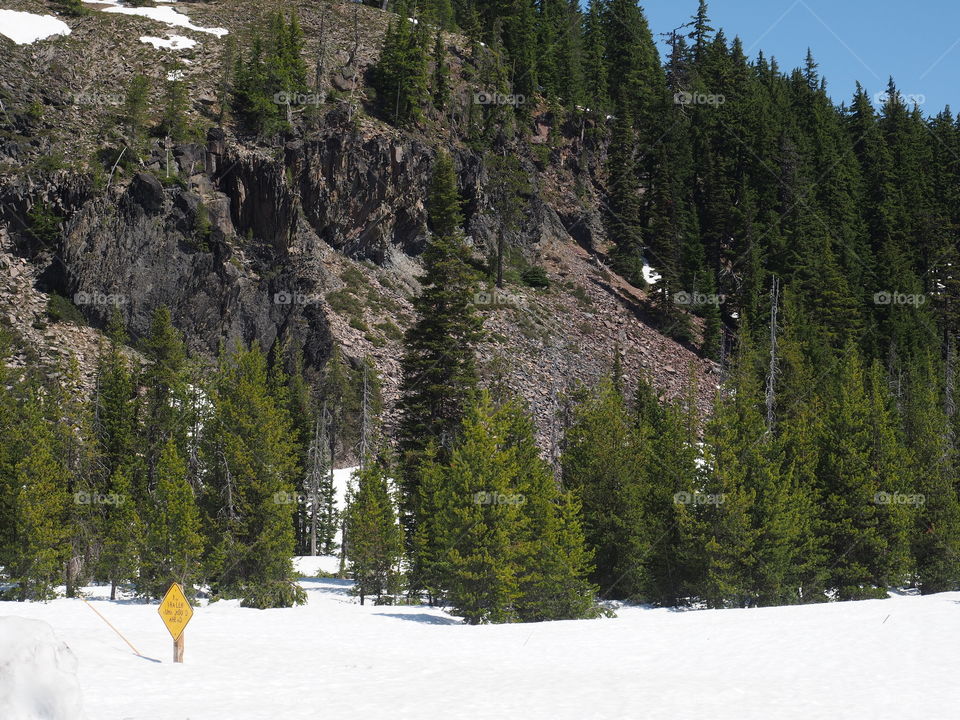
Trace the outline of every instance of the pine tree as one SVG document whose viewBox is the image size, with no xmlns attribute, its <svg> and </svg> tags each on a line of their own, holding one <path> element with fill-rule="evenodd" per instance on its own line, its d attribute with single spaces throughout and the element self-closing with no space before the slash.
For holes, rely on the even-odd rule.
<svg viewBox="0 0 960 720">
<path fill-rule="evenodd" d="M 132 78 L 127 89 L 122 114 L 122 119 L 125 126 L 128 139 L 132 148 L 136 151 L 144 137 L 146 129 L 150 90 L 150 81 L 146 76 L 139 74 Z"/>
<path fill-rule="evenodd" d="M 691 582 L 687 572 L 690 562 L 684 555 L 688 548 L 681 525 L 681 505 L 677 503 L 678 493 L 689 493 L 696 485 L 698 478 L 697 461 L 699 453 L 689 429 L 695 418 L 690 416 L 697 411 L 694 402 L 672 402 L 661 408 L 652 389 L 642 378 L 638 384 L 637 425 L 641 434 L 651 437 L 651 450 L 647 457 L 646 473 L 649 486 L 644 505 L 645 519 L 651 535 L 658 540 L 651 547 L 647 563 L 649 579 L 645 594 L 652 602 L 669 607 L 682 602 Z"/>
<path fill-rule="evenodd" d="M 119 311 L 114 307 L 108 330 L 110 341 L 101 351 L 97 369 L 95 397 L 95 432 L 100 444 L 104 467 L 102 481 L 97 489 L 102 490 L 118 467 L 129 462 L 134 453 L 135 433 L 135 380 L 121 349 L 126 337 Z"/>
<path fill-rule="evenodd" d="M 67 555 L 65 541 L 68 534 L 65 520 L 67 515 L 66 470 L 54 455 L 53 439 L 41 400 L 33 389 L 25 397 L 23 436 L 15 442 L 23 453 L 9 469 L 11 476 L 8 491 L 13 510 L 12 536 L 7 547 L 6 570 L 11 580 L 18 584 L 18 600 L 44 600 L 52 597 Z"/>
<path fill-rule="evenodd" d="M 454 612 L 471 624 L 509 622 L 519 619 L 515 605 L 520 596 L 518 554 L 514 543 L 523 520 L 519 498 L 512 483 L 518 472 L 515 455 L 505 441 L 506 428 L 496 414 L 488 397 L 482 394 L 479 402 L 470 408 L 464 422 L 462 439 L 453 450 L 443 472 L 444 479 L 439 490 L 443 499 L 434 503 L 444 514 L 436 521 L 443 529 L 440 536 L 449 539 L 443 568 L 447 571 L 441 579 L 446 597 Z M 428 467 L 424 474 L 435 472 Z"/>
<path fill-rule="evenodd" d="M 641 287 L 645 284 L 642 273 L 644 244 L 643 238 L 638 170 L 636 156 L 638 142 L 632 128 L 633 118 L 628 115 L 621 114 L 617 118 L 613 131 L 607 163 L 608 174 L 607 203 L 603 217 L 607 236 L 615 245 L 612 255 L 613 265 L 629 281 Z"/>
<path fill-rule="evenodd" d="M 885 561 L 887 542 L 881 531 L 879 493 L 884 492 L 871 459 L 872 438 L 869 423 L 869 410 L 861 358 L 853 343 L 847 345 L 839 367 L 836 382 L 827 401 L 823 440 L 818 471 L 819 488 L 823 501 L 827 555 L 834 560 L 828 569 L 828 584 L 844 599 L 886 595 L 886 586 L 889 580 L 889 564 Z"/>
<path fill-rule="evenodd" d="M 133 494 L 132 473 L 130 465 L 120 465 L 114 472 L 110 482 L 102 540 L 103 544 L 99 558 L 100 574 L 108 579 L 111 585 L 111 600 L 115 599 L 117 585 L 136 580 L 140 565 L 140 556 L 143 539 L 143 529 Z"/>
<path fill-rule="evenodd" d="M 622 398 L 607 379 L 580 400 L 574 410 L 573 422 L 565 438 L 566 448 L 561 459 L 564 486 L 573 491 L 582 506 L 584 530 L 589 548 L 594 553 L 595 569 L 589 579 L 599 587 L 603 598 L 643 598 L 648 585 L 647 563 L 652 542 L 643 510 L 644 499 L 648 491 L 645 472 L 649 450 L 649 439 L 634 427 Z"/>
<path fill-rule="evenodd" d="M 211 553 L 209 565 L 215 591 L 241 597 L 245 605 L 256 607 L 278 607 L 301 603 L 305 600 L 302 588 L 293 583 L 292 558 L 295 540 L 288 504 L 296 500 L 293 491 L 298 473 L 296 449 L 291 437 L 292 425 L 287 408 L 271 394 L 266 361 L 258 346 L 238 347 L 221 354 L 218 371 L 207 393 L 213 405 L 212 416 L 205 425 L 202 452 L 206 475 L 204 479 L 207 535 Z"/>
<path fill-rule="evenodd" d="M 378 100 L 384 112 L 398 124 L 416 124 L 423 120 L 423 108 L 428 98 L 427 81 L 427 54 L 425 48 L 425 32 L 423 23 L 412 24 L 405 13 L 401 13 L 396 22 L 389 25 L 385 34 L 380 56 L 373 72 L 373 84 L 377 92 Z"/>
<path fill-rule="evenodd" d="M 178 63 L 167 68 L 167 78 L 164 90 L 164 103 L 159 132 L 177 143 L 186 141 L 189 131 L 187 117 L 189 102 L 187 86 L 181 78 L 183 71 Z"/>
<path fill-rule="evenodd" d="M 435 165 L 428 201 L 429 218 L 432 231 L 424 257 L 423 292 L 414 301 L 418 319 L 405 335 L 401 397 L 398 404 L 401 414 L 398 443 L 401 454 L 401 518 L 410 541 L 415 522 L 419 463 L 425 448 L 432 442 L 437 444 L 442 454 L 449 450 L 458 434 L 465 407 L 478 380 L 473 347 L 479 341 L 482 325 L 471 303 L 475 279 L 467 263 L 468 253 L 460 228 L 462 219 L 453 163 L 448 155 L 440 154 Z"/>
<path fill-rule="evenodd" d="M 141 497 L 152 491 L 156 485 L 156 466 L 167 442 L 172 439 L 182 456 L 189 458 L 188 446 L 197 437 L 188 437 L 191 433 L 190 428 L 196 419 L 191 408 L 188 378 L 187 355 L 182 336 L 173 325 L 169 308 L 160 305 L 152 314 L 150 329 L 144 343 L 144 351 L 150 362 L 143 370 L 141 382 L 144 387 L 144 395 L 140 412 L 144 436 L 144 459 L 146 478 L 136 490 Z"/>
<path fill-rule="evenodd" d="M 911 496 L 918 505 L 915 517 L 916 526 L 913 535 L 916 563 L 917 583 L 924 594 L 960 589 L 960 504 L 958 500 L 956 482 L 957 452 L 951 440 L 951 429 L 941 406 L 934 363 L 929 357 L 917 363 L 911 371 L 905 411 L 905 422 L 917 477 L 916 490 Z"/>
<path fill-rule="evenodd" d="M 534 440 L 534 429 L 530 418 L 514 400 L 500 408 L 499 413 L 508 429 L 508 442 L 516 454 L 517 478 L 512 482 L 517 498 L 523 498 L 521 506 L 522 516 L 518 562 L 520 595 L 516 604 L 517 615 L 523 621 L 539 621 L 590 617 L 596 614 L 594 595 L 598 590 L 586 580 L 592 569 L 592 555 L 587 546 L 580 516 L 580 505 L 571 491 L 560 491 L 551 468 L 541 457 Z"/>
<path fill-rule="evenodd" d="M 350 572 L 355 584 L 352 591 L 360 596 L 361 606 L 367 596 L 376 595 L 375 604 L 381 604 L 382 596 L 395 594 L 399 589 L 400 571 L 399 567 L 403 552 L 403 535 L 397 517 L 389 484 L 387 467 L 380 461 L 376 460 L 365 464 L 357 476 L 356 490 L 351 499 L 347 516 L 346 526 L 348 530 L 347 555 L 350 565 Z"/>
<path fill-rule="evenodd" d="M 204 541 L 201 531 L 201 518 L 194 492 L 186 478 L 187 466 L 171 437 L 164 445 L 156 467 L 156 488 L 145 514 L 144 546 L 142 552 L 142 568 L 138 584 L 140 592 L 152 597 L 161 597 L 173 582 L 180 583 L 189 594 L 202 578 L 201 557 Z"/>
<path fill-rule="evenodd" d="M 435 37 L 432 55 L 433 69 L 431 87 L 431 94 L 434 107 L 441 113 L 445 111 L 450 100 L 450 72 L 446 60 L 446 50 L 443 38 L 442 30 L 438 27 Z"/>
</svg>

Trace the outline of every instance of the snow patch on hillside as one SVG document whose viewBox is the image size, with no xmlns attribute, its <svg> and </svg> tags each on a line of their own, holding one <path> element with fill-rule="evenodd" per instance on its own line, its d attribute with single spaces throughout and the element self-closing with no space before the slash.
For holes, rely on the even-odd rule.
<svg viewBox="0 0 960 720">
<path fill-rule="evenodd" d="M 196 40 L 179 35 L 175 35 L 169 34 L 166 39 L 152 36 L 142 36 L 138 39 L 142 42 L 153 45 L 155 49 L 159 49 L 163 48 L 177 50 L 188 49 L 197 45 Z"/>
<path fill-rule="evenodd" d="M 73 720 L 82 716 L 80 687 L 77 675 L 77 660 L 67 645 L 57 639 L 52 628 L 47 622 L 13 616 L 0 616 L 0 718 L 7 720 L 31 720 L 37 718 L 48 720 Z"/>
<path fill-rule="evenodd" d="M 171 26 L 184 28 L 215 35 L 219 37 L 228 34 L 229 30 L 222 28 L 207 28 L 194 25 L 189 17 L 170 7 L 128 7 L 112 4 L 108 7 L 104 8 L 103 12 L 125 14 L 145 17 Z"/>
<path fill-rule="evenodd" d="M 45 38 L 57 35 L 69 35 L 71 31 L 66 23 L 50 15 L 41 15 L 25 12 L 0 9 L 0 34 L 10 39 L 17 45 L 29 44 Z"/>
<path fill-rule="evenodd" d="M 644 264 L 642 271 L 644 279 L 648 285 L 653 285 L 655 284 L 663 277 L 658 273 L 648 264 Z"/>
</svg>

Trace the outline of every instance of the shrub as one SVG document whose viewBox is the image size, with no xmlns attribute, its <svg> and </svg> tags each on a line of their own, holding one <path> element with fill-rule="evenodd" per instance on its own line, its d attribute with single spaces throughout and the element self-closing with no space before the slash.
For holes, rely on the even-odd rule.
<svg viewBox="0 0 960 720">
<path fill-rule="evenodd" d="M 71 300 L 55 293 L 50 295 L 47 305 L 47 313 L 51 321 L 56 322 L 60 322 L 71 323 L 79 325 L 86 325 L 86 320 L 80 311 Z"/>
<path fill-rule="evenodd" d="M 531 266 L 521 271 L 521 279 L 527 285 L 534 288 L 543 289 L 550 287 L 550 281 L 544 269 L 538 266 Z"/>
</svg>

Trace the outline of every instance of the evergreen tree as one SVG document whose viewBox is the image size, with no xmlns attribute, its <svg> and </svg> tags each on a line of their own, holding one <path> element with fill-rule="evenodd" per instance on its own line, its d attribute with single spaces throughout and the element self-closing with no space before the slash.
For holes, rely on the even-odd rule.
<svg viewBox="0 0 960 720">
<path fill-rule="evenodd" d="M 564 486 L 574 492 L 582 507 L 584 530 L 589 548 L 594 554 L 595 570 L 589 579 L 599 587 L 603 598 L 644 598 L 648 583 L 647 563 L 654 538 L 650 537 L 644 511 L 644 500 L 649 490 L 645 480 L 650 438 L 634 427 L 622 398 L 609 381 L 602 381 L 595 391 L 581 398 L 574 410 L 573 422 L 566 436 L 566 448 L 561 459 Z"/>
<path fill-rule="evenodd" d="M 213 406 L 212 416 L 205 425 L 202 452 L 205 468 L 204 480 L 207 536 L 210 549 L 209 567 L 215 591 L 243 598 L 244 605 L 258 607 L 277 607 L 303 603 L 303 590 L 293 583 L 292 558 L 295 540 L 288 504 L 296 500 L 293 491 L 298 473 L 296 450 L 292 437 L 292 425 L 287 408 L 271 394 L 266 361 L 258 346 L 238 347 L 221 354 L 218 371 L 207 393 Z"/>
<path fill-rule="evenodd" d="M 532 423 L 514 402 L 496 409 L 485 391 L 469 409 L 461 439 L 451 452 L 449 462 L 440 465 L 435 452 L 429 450 L 423 468 L 422 507 L 431 511 L 415 529 L 416 547 L 421 554 L 423 578 L 433 597 L 441 597 L 470 623 L 524 621 L 586 617 L 594 614 L 593 587 L 586 581 L 590 561 L 578 515 L 578 504 L 569 493 L 561 493 L 534 445 Z"/>
<path fill-rule="evenodd" d="M 818 471 L 819 488 L 823 501 L 827 555 L 834 560 L 828 569 L 828 584 L 844 599 L 886 595 L 886 587 L 890 580 L 886 541 L 881 530 L 881 509 L 877 502 L 878 494 L 885 491 L 879 485 L 880 479 L 871 460 L 872 440 L 869 423 L 869 410 L 861 358 L 854 345 L 848 344 L 841 362 L 835 384 L 827 401 L 823 440 Z"/>
<path fill-rule="evenodd" d="M 97 369 L 95 400 L 95 422 L 94 429 L 100 445 L 104 467 L 102 481 L 97 489 L 102 490 L 118 467 L 130 461 L 134 453 L 135 433 L 135 380 L 121 349 L 126 338 L 119 310 L 114 308 L 108 329 L 110 341 L 101 351 Z"/>
<path fill-rule="evenodd" d="M 115 599 L 117 585 L 136 579 L 140 565 L 140 556 L 143 539 L 143 529 L 132 491 L 132 473 L 129 465 L 121 465 L 115 470 L 110 482 L 103 533 L 103 544 L 99 559 L 101 575 L 107 578 L 111 585 L 111 600 Z"/>
<path fill-rule="evenodd" d="M 427 59 L 424 23 L 413 24 L 402 12 L 395 23 L 391 22 L 386 31 L 380 56 L 373 72 L 373 85 L 377 93 L 378 100 L 384 112 L 398 124 L 416 124 L 423 120 L 423 108 L 428 98 L 427 81 Z"/>
<path fill-rule="evenodd" d="M 608 238 L 614 243 L 615 248 L 612 252 L 613 266 L 631 282 L 642 287 L 645 283 L 642 273 L 644 251 L 638 172 L 636 156 L 638 142 L 632 128 L 632 118 L 628 115 L 619 115 L 615 123 L 609 151 L 607 166 L 608 171 L 607 202 L 604 215 L 604 223 Z"/>
<path fill-rule="evenodd" d="M 435 37 L 432 55 L 433 69 L 431 85 L 431 94 L 434 107 L 443 114 L 450 100 L 450 72 L 446 60 L 446 50 L 443 38 L 442 30 L 438 27 Z"/>
<path fill-rule="evenodd" d="M 361 606 L 367 596 L 376 595 L 376 604 L 380 604 L 383 594 L 391 595 L 399 591 L 400 563 L 403 553 L 403 535 L 397 517 L 389 484 L 387 468 L 379 461 L 365 462 L 365 466 L 358 472 L 356 490 L 350 501 L 346 524 L 348 530 L 347 555 L 350 565 L 350 573 L 355 583 L 353 592 L 360 596 Z"/>
<path fill-rule="evenodd" d="M 159 130 L 160 134 L 168 137 L 175 142 L 182 142 L 187 139 L 189 130 L 186 115 L 188 108 L 188 90 L 182 78 L 183 69 L 176 64 L 167 68 L 167 78 L 164 90 L 164 103 Z"/>
<path fill-rule="evenodd" d="M 156 488 L 156 467 L 162 452 L 168 441 L 172 439 L 182 456 L 189 458 L 189 445 L 196 440 L 196 432 L 191 432 L 195 413 L 191 406 L 188 378 L 187 355 L 182 336 L 173 325 L 169 308 L 160 305 L 152 314 L 150 330 L 143 344 L 143 350 L 150 362 L 144 369 L 140 381 L 144 388 L 143 399 L 140 410 L 144 441 L 143 449 L 146 478 L 137 490 L 141 498 Z"/>
<path fill-rule="evenodd" d="M 67 516 L 66 470 L 55 455 L 54 439 L 45 415 L 43 404 L 35 389 L 30 389 L 23 398 L 23 426 L 18 433 L 14 433 L 13 464 L 5 469 L 12 474 L 6 483 L 8 500 L 12 506 L 13 523 L 10 528 L 4 563 L 8 577 L 18 585 L 18 600 L 44 600 L 52 597 L 68 552 L 65 543 L 69 532 L 64 522 Z M 77 496 L 81 502 L 90 498 Z"/>
<path fill-rule="evenodd" d="M 150 87 L 150 79 L 139 73 L 132 78 L 126 92 L 122 113 L 122 118 L 130 144 L 135 151 L 140 145 L 145 133 L 149 103 Z"/>
<path fill-rule="evenodd" d="M 139 591 L 151 597 L 162 597 L 172 582 L 180 583 L 189 594 L 202 578 L 201 557 L 204 541 L 201 531 L 201 518 L 194 492 L 186 478 L 187 467 L 172 438 L 165 442 L 156 467 L 156 487 L 145 515 L 144 545 L 142 552 L 142 568 L 139 580 Z"/>
<path fill-rule="evenodd" d="M 442 460 L 458 434 L 465 407 L 478 380 L 473 348 L 480 338 L 481 323 L 471 303 L 475 277 L 467 264 L 468 252 L 460 227 L 462 219 L 453 163 L 448 155 L 440 154 L 435 165 L 428 202 L 431 233 L 424 256 L 423 292 L 414 301 L 417 319 L 404 338 L 403 375 L 399 405 L 401 417 L 398 433 L 401 456 L 401 518 L 410 542 L 415 521 L 420 457 L 431 441 L 439 446 Z"/>
<path fill-rule="evenodd" d="M 916 528 L 913 533 L 913 550 L 916 560 L 917 585 L 924 594 L 956 590 L 960 585 L 960 502 L 957 495 L 956 451 L 951 439 L 951 429 L 942 408 L 938 391 L 940 384 L 935 374 L 935 365 L 929 357 L 916 364 L 911 372 L 904 415 L 909 442 L 914 458 L 916 477 L 916 492 L 909 496 L 914 502 Z"/>
</svg>

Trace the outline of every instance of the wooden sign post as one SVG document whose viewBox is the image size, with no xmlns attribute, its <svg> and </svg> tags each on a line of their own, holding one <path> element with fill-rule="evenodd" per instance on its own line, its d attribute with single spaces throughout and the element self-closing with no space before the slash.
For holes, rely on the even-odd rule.
<svg viewBox="0 0 960 720">
<path fill-rule="evenodd" d="M 184 647 L 184 629 L 192 617 L 193 610 L 179 583 L 172 583 L 161 602 L 158 611 L 164 623 L 174 640 L 174 663 L 183 663 Z"/>
</svg>

